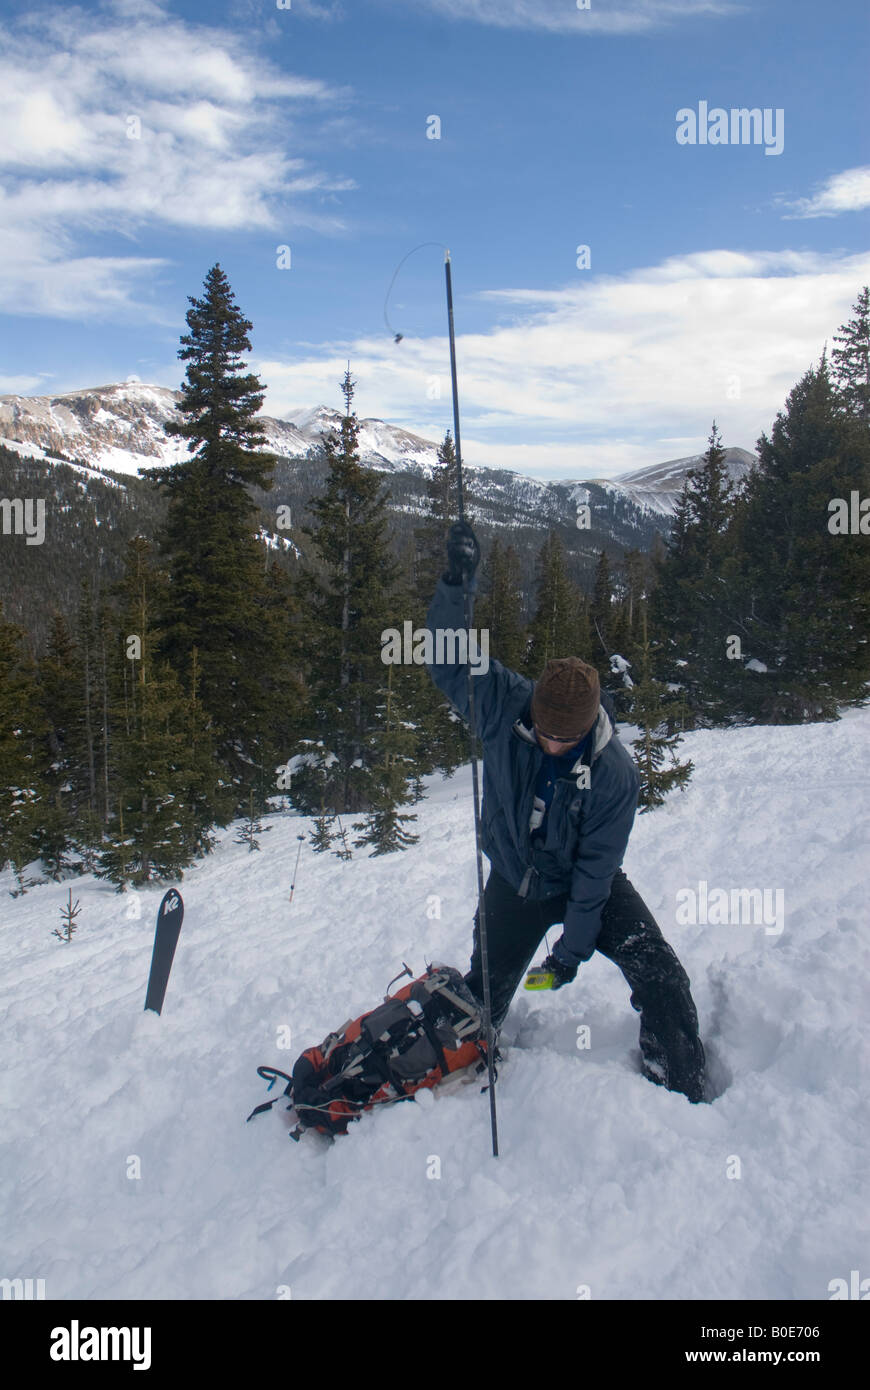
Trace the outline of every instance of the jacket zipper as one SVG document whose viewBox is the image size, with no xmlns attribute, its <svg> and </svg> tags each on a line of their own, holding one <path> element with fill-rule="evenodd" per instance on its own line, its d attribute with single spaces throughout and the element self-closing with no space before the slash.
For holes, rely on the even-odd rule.
<svg viewBox="0 0 870 1390">
<path fill-rule="evenodd" d="M 525 854 L 527 867 L 517 893 L 519 897 L 526 898 L 533 875 L 539 875 L 539 871 L 528 862 L 531 855 L 531 835 L 529 824 L 538 772 L 538 761 L 532 760 L 533 776 L 524 799 L 522 825 Z M 553 799 L 547 813 L 549 819 L 558 796 L 560 783 L 569 780 L 576 784 L 576 779 L 573 775 L 558 778 L 555 786 Z M 590 767 L 594 756 L 594 747 L 590 747 L 588 764 L 584 756 L 583 763 Z"/>
<path fill-rule="evenodd" d="M 528 862 L 531 856 L 530 831 L 530 820 L 534 799 L 534 792 L 537 780 L 540 763 L 539 750 L 532 749 L 534 755 L 530 761 L 531 775 L 526 791 L 523 803 L 521 824 L 522 828 L 524 857 L 527 863 L 526 871 L 518 890 L 518 896 L 524 899 L 527 895 L 532 875 L 539 872 Z"/>
</svg>

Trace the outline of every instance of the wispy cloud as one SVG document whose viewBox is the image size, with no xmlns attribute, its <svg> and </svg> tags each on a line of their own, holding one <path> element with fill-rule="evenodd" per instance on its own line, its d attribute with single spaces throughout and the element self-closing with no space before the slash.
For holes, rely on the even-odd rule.
<svg viewBox="0 0 870 1390">
<path fill-rule="evenodd" d="M 870 166 L 858 166 L 833 175 L 810 197 L 788 202 L 781 200 L 783 205 L 789 210 L 783 216 L 790 219 L 799 219 L 838 216 L 846 212 L 857 211 L 870 207 Z"/>
<path fill-rule="evenodd" d="M 506 467 L 541 477 L 606 475 L 703 449 L 714 417 L 727 443 L 752 449 L 762 429 L 769 429 L 789 390 L 814 361 L 848 312 L 861 285 L 870 280 L 870 255 L 841 257 L 802 252 L 736 252 L 724 249 L 667 259 L 660 264 L 551 291 L 516 288 L 486 293 L 487 300 L 510 309 L 510 321 L 488 333 L 461 334 L 462 303 L 457 303 L 457 350 L 464 453 L 469 463 Z M 385 337 L 324 345 L 323 352 L 294 361 L 260 361 L 257 366 L 268 386 L 267 413 L 280 414 L 316 402 L 338 404 L 338 385 L 348 358 L 359 387 L 355 404 L 360 415 L 378 415 L 435 439 L 451 426 L 449 368 L 445 338 L 406 339 L 397 346 Z"/>
<path fill-rule="evenodd" d="M 0 372 L 0 394 L 32 394 L 38 390 L 45 378 L 40 375 L 8 375 Z"/>
<path fill-rule="evenodd" d="M 340 218 L 321 209 L 322 198 L 355 186 L 350 179 L 333 175 L 290 153 L 301 111 L 328 114 L 346 104 L 347 94 L 322 81 L 280 71 L 236 33 L 189 24 L 150 0 L 115 0 L 96 14 L 78 9 L 39 11 L 0 33 L 0 147 L 2 258 L 0 265 L 0 307 L 12 312 L 86 316 L 124 307 L 149 310 L 137 293 L 137 284 L 163 262 L 155 258 L 89 255 L 88 237 L 94 233 L 136 236 L 148 225 L 241 229 L 340 228 Z"/>
<path fill-rule="evenodd" d="M 576 0 L 418 0 L 418 6 L 453 20 L 466 20 L 497 28 L 539 30 L 558 33 L 634 35 L 690 19 L 729 16 L 745 11 L 746 5 L 735 0 L 590 0 L 587 7 L 581 8 Z M 404 5 L 407 0 L 397 0 Z"/>
<path fill-rule="evenodd" d="M 329 22 L 344 18 L 347 10 L 340 0 L 292 0 L 293 13 L 296 18 L 310 19 Z"/>
</svg>

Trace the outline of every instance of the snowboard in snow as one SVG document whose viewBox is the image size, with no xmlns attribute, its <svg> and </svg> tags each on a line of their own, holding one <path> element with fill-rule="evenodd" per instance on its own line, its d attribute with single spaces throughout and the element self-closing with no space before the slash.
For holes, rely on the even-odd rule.
<svg viewBox="0 0 870 1390">
<path fill-rule="evenodd" d="M 177 890 L 173 889 L 166 893 L 161 902 L 158 912 L 152 958 L 144 1008 L 161 1014 L 170 973 L 182 923 L 184 910 L 183 901 Z"/>
</svg>

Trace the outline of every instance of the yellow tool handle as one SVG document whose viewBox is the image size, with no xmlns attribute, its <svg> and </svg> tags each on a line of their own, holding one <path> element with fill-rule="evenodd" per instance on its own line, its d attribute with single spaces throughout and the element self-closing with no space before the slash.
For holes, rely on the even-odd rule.
<svg viewBox="0 0 870 1390">
<path fill-rule="evenodd" d="M 555 981 L 555 976 L 553 972 L 537 967 L 528 971 L 525 982 L 525 988 L 528 990 L 548 990 L 553 988 Z"/>
</svg>

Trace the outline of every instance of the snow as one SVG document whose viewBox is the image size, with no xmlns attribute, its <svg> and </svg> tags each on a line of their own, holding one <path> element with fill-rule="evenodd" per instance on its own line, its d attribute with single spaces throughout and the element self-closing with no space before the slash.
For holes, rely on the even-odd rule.
<svg viewBox="0 0 870 1390">
<path fill-rule="evenodd" d="M 27 433 L 39 440 L 39 446 L 86 459 L 91 465 L 125 474 L 176 464 L 188 456 L 186 441 L 165 435 L 164 424 L 176 415 L 180 392 L 130 379 L 123 383 L 108 384 L 51 397 L 0 395 L 0 434 Z M 504 469 L 477 470 L 465 464 L 469 479 L 481 496 L 503 502 L 505 487 L 526 513 L 540 512 L 545 527 L 553 503 L 564 506 L 563 489 L 568 489 L 569 514 L 562 519 L 574 526 L 576 503 L 589 500 L 588 486 L 593 484 L 609 495 L 614 505 L 627 502 L 648 520 L 672 516 L 687 468 L 701 463 L 701 454 L 657 464 L 609 479 L 576 480 L 556 479 L 549 483 Z M 427 479 L 437 466 L 438 444 L 398 425 L 369 417 L 359 420 L 359 449 L 364 465 L 386 472 L 408 472 Z M 282 419 L 260 416 L 266 439 L 263 449 L 288 457 L 305 457 L 321 445 L 323 433 L 340 426 L 340 411 L 321 404 L 288 412 Z M 729 447 L 725 451 L 728 475 L 738 483 L 757 460 L 746 450 Z"/>
<path fill-rule="evenodd" d="M 143 454 L 115 445 L 100 448 L 95 454 L 100 468 L 107 469 L 122 475 L 137 476 L 140 469 L 148 470 L 180 462 L 188 457 L 186 442 L 169 440 L 165 445 L 161 444 L 159 452 L 154 454 Z"/>
<path fill-rule="evenodd" d="M 650 514 L 673 516 L 678 498 L 682 490 L 689 469 L 697 468 L 703 463 L 703 455 L 695 455 L 667 461 L 618 475 L 611 479 L 598 479 L 590 480 L 616 498 L 627 497 L 643 512 Z M 756 456 L 741 448 L 729 447 L 724 450 L 724 462 L 727 475 L 738 487 L 757 462 Z"/>
<path fill-rule="evenodd" d="M 258 854 L 233 843 L 237 826 L 222 831 L 216 852 L 184 876 L 185 918 L 162 1017 L 142 1012 L 160 888 L 120 896 L 92 877 L 36 887 L 13 901 L 11 873 L 0 874 L 0 1027 L 3 1187 L 0 1196 L 0 1275 L 46 1279 L 46 1298 L 263 1299 L 289 1288 L 293 1299 L 568 1299 L 587 1284 L 593 1299 L 828 1299 L 830 1281 L 867 1266 L 866 844 L 870 796 L 870 709 L 830 724 L 690 732 L 679 752 L 696 763 L 690 787 L 635 823 L 625 866 L 690 975 L 718 1098 L 701 1106 L 649 1083 L 637 1070 L 637 1022 L 621 972 L 599 955 L 581 969 L 575 984 L 552 995 L 518 994 L 508 1017 L 497 1093 L 501 1157 L 490 1156 L 489 1100 L 473 1084 L 366 1115 L 333 1145 L 313 1134 L 289 1143 L 281 1103 L 247 1125 L 244 1118 L 266 1095 L 257 1064 L 289 1070 L 298 1052 L 378 1001 L 405 960 L 417 974 L 429 959 L 467 968 L 476 885 L 469 769 L 427 781 L 428 798 L 415 809 L 422 841 L 402 854 L 344 861 L 303 848 L 292 907 L 288 897 L 300 830 L 312 825 L 293 814 L 275 815 Z M 750 925 L 677 926 L 676 894 L 701 882 L 785 890 L 785 928 L 779 936 Z M 82 908 L 71 944 L 51 938 L 69 887 Z M 591 1029 L 591 1048 L 577 1050 L 579 1026 Z"/>
<path fill-rule="evenodd" d="M 615 675 L 621 675 L 623 686 L 627 688 L 634 688 L 634 682 L 628 673 L 631 663 L 619 654 L 615 653 L 610 656 L 610 666 L 611 672 Z"/>
<path fill-rule="evenodd" d="M 13 452 L 15 452 L 22 456 L 42 461 L 50 459 L 48 454 L 36 445 L 0 437 L 0 445 Z M 59 460 L 53 460 L 55 463 Z"/>
<path fill-rule="evenodd" d="M 286 551 L 291 550 L 297 558 L 301 555 L 300 550 L 290 538 L 269 531 L 261 526 L 258 531 L 257 536 L 259 540 L 265 543 L 268 549 L 275 550 L 282 548 Z"/>
<path fill-rule="evenodd" d="M 594 480 L 598 486 L 616 498 L 628 496 L 643 512 L 648 514 L 673 515 L 677 492 L 669 493 L 655 491 L 608 479 Z"/>
<path fill-rule="evenodd" d="M 0 438 L 0 444 L 23 457 L 46 463 L 50 467 L 61 466 L 83 475 L 85 479 L 96 478 L 106 485 L 120 488 L 126 490 L 125 486 L 97 469 L 55 458 L 34 444 L 4 438 Z M 78 482 L 83 491 L 87 491 L 87 482 Z"/>
<path fill-rule="evenodd" d="M 320 428 L 326 425 L 330 427 L 336 423 L 340 417 L 338 412 L 324 405 L 319 405 L 312 407 L 299 409 L 294 412 L 288 412 L 284 418 L 288 422 L 301 433 L 307 433 L 314 428 Z"/>
</svg>

